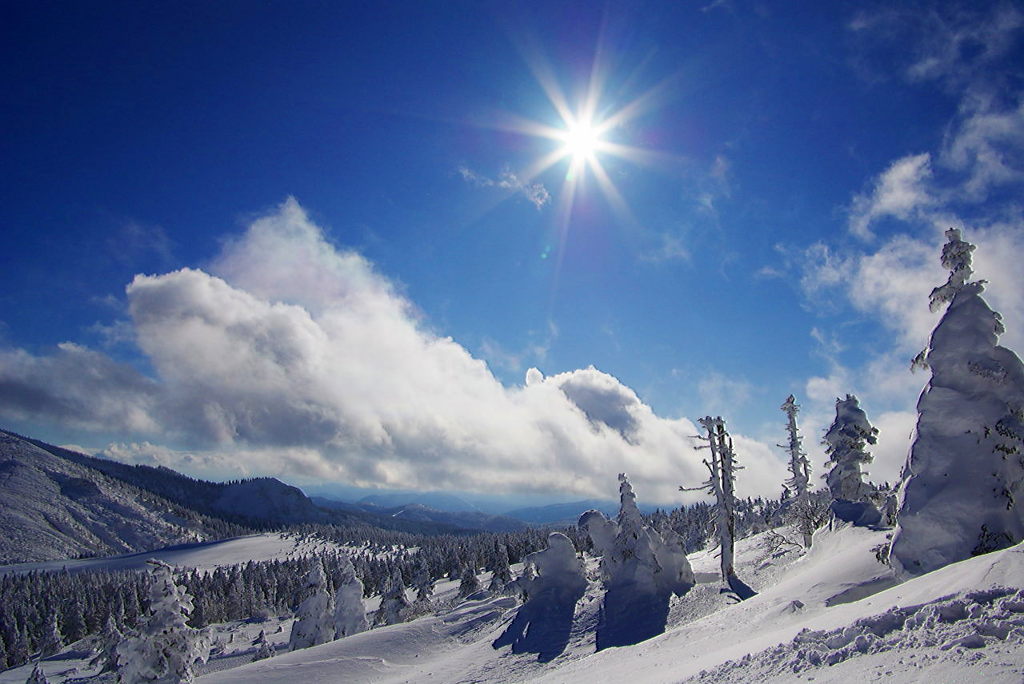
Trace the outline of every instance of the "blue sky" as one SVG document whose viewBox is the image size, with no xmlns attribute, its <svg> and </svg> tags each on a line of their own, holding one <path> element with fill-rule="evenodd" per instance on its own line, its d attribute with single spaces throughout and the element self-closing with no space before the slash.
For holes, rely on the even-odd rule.
<svg viewBox="0 0 1024 684">
<path fill-rule="evenodd" d="M 936 320 L 927 310 L 927 292 L 944 279 L 937 259 L 945 227 L 958 224 L 978 247 L 976 269 L 1007 325 L 1006 346 L 1024 347 L 1020 190 L 1024 176 L 1024 14 L 1011 3 L 761 3 L 718 2 L 585 3 L 176 3 L 172 5 L 6 3 L 3 13 L 0 211 L 4 248 L 0 271 L 0 422 L 10 429 L 135 462 L 159 462 L 212 478 L 269 473 L 291 481 L 529 493 L 561 497 L 612 494 L 617 471 L 629 470 L 639 493 L 669 503 L 677 485 L 704 478 L 690 437 L 696 417 L 721 413 L 743 441 L 748 472 L 740 492 L 778 493 L 781 481 L 782 401 L 793 392 L 804 407 L 805 442 L 821 466 L 819 439 L 838 395 L 854 391 L 881 432 L 875 479 L 894 479 L 907 448 L 915 397 L 928 378 L 906 370 Z M 535 172 L 563 143 L 535 132 L 567 128 L 557 103 L 579 118 L 589 96 L 595 125 L 610 120 L 594 165 L 570 173 L 571 155 Z"/>
</svg>

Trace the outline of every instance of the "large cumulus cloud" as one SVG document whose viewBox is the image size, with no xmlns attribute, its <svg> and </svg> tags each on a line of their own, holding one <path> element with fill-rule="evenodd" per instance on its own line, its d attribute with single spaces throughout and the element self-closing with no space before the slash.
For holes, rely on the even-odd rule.
<svg viewBox="0 0 1024 684">
<path fill-rule="evenodd" d="M 39 400 L 33 409 L 38 415 L 73 416 L 83 425 L 121 430 L 133 440 L 110 447 L 110 456 L 211 472 L 330 478 L 365 486 L 609 495 L 617 472 L 628 471 L 648 501 L 677 501 L 679 484 L 695 484 L 706 477 L 693 438 L 698 429 L 688 420 L 659 418 L 630 388 L 594 367 L 547 376 L 530 368 L 522 386 L 506 387 L 461 345 L 424 327 L 413 305 L 361 255 L 333 247 L 294 199 L 289 200 L 226 245 L 207 270 L 185 269 L 160 275 L 138 275 L 126 289 L 135 338 L 158 376 L 154 381 L 95 352 L 71 346 L 52 357 L 26 357 L 6 362 L 1 377 L 28 386 L 55 387 L 53 366 L 64 362 L 69 377 L 83 374 L 66 356 L 73 352 L 103 371 L 92 388 L 102 400 L 88 409 L 83 403 L 51 407 Z M 739 441 L 747 467 L 741 493 L 776 493 L 784 476 L 777 458 L 758 443 Z M 86 387 L 88 380 L 79 376 L 73 386 Z"/>
</svg>

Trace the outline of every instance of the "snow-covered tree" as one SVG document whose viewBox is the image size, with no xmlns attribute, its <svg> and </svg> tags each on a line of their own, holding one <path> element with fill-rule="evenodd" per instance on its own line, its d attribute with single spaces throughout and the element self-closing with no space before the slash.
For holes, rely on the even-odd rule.
<svg viewBox="0 0 1024 684">
<path fill-rule="evenodd" d="M 39 647 L 41 657 L 47 657 L 58 653 L 64 646 L 64 640 L 59 628 L 57 613 L 52 612 L 46 624 L 46 628 Z"/>
<path fill-rule="evenodd" d="M 787 416 L 788 443 L 783 446 L 789 456 L 788 468 L 791 474 L 785 484 L 789 499 L 787 517 L 795 523 L 802 536 L 804 548 L 810 548 L 815 530 L 815 518 L 809 496 L 810 464 L 802 447 L 802 438 L 799 434 L 796 418 L 799 408 L 795 401 L 795 397 L 791 394 L 780 408 Z"/>
<path fill-rule="evenodd" d="M 364 589 L 361 581 L 356 576 L 354 567 L 349 557 L 345 555 L 341 557 L 340 582 L 334 596 L 334 639 L 342 638 L 368 629 L 365 608 L 362 599 Z"/>
<path fill-rule="evenodd" d="M 26 681 L 26 684 L 48 684 L 48 680 L 43 672 L 39 663 L 36 662 L 29 677 Z"/>
<path fill-rule="evenodd" d="M 334 609 L 332 597 L 327 588 L 327 582 L 321 560 L 314 560 L 313 566 L 306 576 L 304 582 L 307 596 L 299 605 L 289 638 L 289 650 L 296 650 L 325 643 L 334 639 Z"/>
<path fill-rule="evenodd" d="M 467 564 L 464 568 L 461 575 L 458 596 L 463 598 L 480 591 L 481 585 L 474 569 L 471 565 Z"/>
<path fill-rule="evenodd" d="M 725 421 L 720 417 L 713 418 L 709 416 L 698 421 L 707 431 L 707 437 L 700 437 L 709 443 L 704 447 L 710 450 L 711 460 L 703 460 L 710 473 L 709 479 L 705 484 L 695 488 L 680 487 L 680 491 L 704 491 L 715 496 L 715 527 L 720 549 L 720 564 L 723 581 L 732 583 L 735 578 L 734 559 L 735 525 L 735 471 L 741 468 L 736 462 L 732 441 L 725 428 Z"/>
<path fill-rule="evenodd" d="M 549 661 L 564 650 L 569 638 L 576 604 L 586 591 L 587 581 L 583 566 L 571 541 L 565 534 L 554 532 L 548 535 L 548 548 L 530 554 L 524 559 L 528 567 L 536 567 L 536 576 L 530 580 L 520 579 L 524 584 L 525 601 L 506 630 L 493 644 L 494 648 L 511 645 L 513 653 L 536 652 L 541 661 Z"/>
<path fill-rule="evenodd" d="M 416 603 L 423 607 L 429 604 L 434 590 L 434 580 L 430 573 L 429 565 L 422 551 L 416 555 L 414 567 L 414 571 L 412 579 L 413 587 L 416 592 Z"/>
<path fill-rule="evenodd" d="M 492 576 L 488 586 L 488 590 L 494 592 L 502 592 L 512 580 L 512 578 L 507 549 L 503 544 L 498 544 L 491 558 L 490 567 Z"/>
<path fill-rule="evenodd" d="M 970 281 L 973 245 L 963 240 L 959 230 L 950 228 L 942 254 L 942 265 L 951 271 L 947 282 L 931 291 L 931 309 L 947 308 L 931 335 L 928 348 L 915 359 L 915 366 L 931 369 L 931 376 L 919 399 L 917 428 L 904 470 L 899 496 L 898 524 L 889 552 L 894 567 L 911 574 L 924 573 L 970 556 L 1009 546 L 1024 539 L 1024 436 L 1024 365 L 1014 352 L 998 344 L 998 336 L 1004 331 L 1000 314 L 992 310 L 982 297 L 985 280 Z"/>
<path fill-rule="evenodd" d="M 253 657 L 253 662 L 269 658 L 274 656 L 276 652 L 272 644 L 268 641 L 264 630 L 261 630 L 257 638 L 253 644 L 256 648 Z"/>
<path fill-rule="evenodd" d="M 387 587 L 382 595 L 380 606 L 374 617 L 374 626 L 381 626 L 390 625 L 405 621 L 410 609 L 410 605 L 406 596 L 406 587 L 402 578 L 399 568 L 395 565 L 388 581 Z"/>
<path fill-rule="evenodd" d="M 124 637 L 117 626 L 113 613 L 108 616 L 102 632 L 97 636 L 95 654 L 90 661 L 90 666 L 100 668 L 100 672 L 107 672 L 117 670 L 117 649 Z"/>
<path fill-rule="evenodd" d="M 865 502 L 872 491 L 864 481 L 861 466 L 871 461 L 872 457 L 866 450 L 866 444 L 876 444 L 877 429 L 870 424 L 865 413 L 860 407 L 855 395 L 847 394 L 845 399 L 836 399 L 836 418 L 826 433 L 823 442 L 832 467 L 825 477 L 834 501 Z"/>
<path fill-rule="evenodd" d="M 181 587 L 175 583 L 171 566 L 159 560 L 150 560 L 151 572 L 149 591 L 149 612 L 140 622 L 137 635 L 123 641 L 118 648 L 118 677 L 122 684 L 177 684 L 193 681 L 195 664 L 205 662 L 209 650 L 205 633 L 187 626 L 187 617 L 192 608 L 192 597 Z"/>
<path fill-rule="evenodd" d="M 645 524 L 636 504 L 636 497 L 626 474 L 620 475 L 620 511 L 616 520 L 612 521 L 596 510 L 587 511 L 580 517 L 579 528 L 589 535 L 596 554 L 601 555 L 602 578 L 606 589 L 597 637 L 597 649 L 636 643 L 665 631 L 670 594 L 683 595 L 696 584 L 679 535 L 666 528 L 662 534 Z"/>
</svg>

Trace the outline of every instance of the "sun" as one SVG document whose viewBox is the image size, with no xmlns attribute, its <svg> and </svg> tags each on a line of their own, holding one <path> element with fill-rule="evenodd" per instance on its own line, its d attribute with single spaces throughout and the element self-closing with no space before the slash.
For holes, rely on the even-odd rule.
<svg viewBox="0 0 1024 684">
<path fill-rule="evenodd" d="M 599 127 L 587 120 L 580 120 L 567 122 L 566 128 L 560 136 L 563 143 L 563 151 L 565 156 L 571 158 L 573 162 L 578 163 L 592 159 L 603 143 L 601 136 L 602 132 Z"/>
</svg>

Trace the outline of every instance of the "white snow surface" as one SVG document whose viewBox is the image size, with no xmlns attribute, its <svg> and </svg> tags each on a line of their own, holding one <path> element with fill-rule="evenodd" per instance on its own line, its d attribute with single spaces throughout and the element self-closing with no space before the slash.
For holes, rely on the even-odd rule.
<svg viewBox="0 0 1024 684">
<path fill-rule="evenodd" d="M 899 584 L 890 569 L 876 561 L 875 550 L 886 546 L 887 532 L 847 526 L 817 531 L 812 549 L 805 554 L 770 531 L 736 543 L 736 573 L 759 594 L 741 602 L 722 588 L 714 549 L 689 556 L 698 584 L 686 595 L 672 599 L 666 633 L 638 644 L 595 652 L 595 632 L 602 595 L 597 558 L 586 558 L 589 587 L 578 603 L 566 650 L 549 662 L 539 662 L 536 653 L 513 654 L 509 647 L 494 649 L 492 643 L 514 618 L 520 600 L 482 591 L 455 605 L 458 582 L 438 583 L 437 604 L 455 607 L 405 623 L 378 628 L 321 645 L 250 663 L 255 635 L 263 628 L 277 647 L 288 637 L 289 620 L 280 620 L 283 633 L 274 632 L 274 622 L 259 625 L 240 623 L 214 626 L 215 639 L 227 647 L 204 667 L 197 683 L 256 682 L 271 684 L 358 682 L 628 682 L 632 684 L 687 681 L 718 682 L 845 682 L 849 681 L 1021 683 L 1024 671 L 1024 545 L 968 559 Z M 55 659 L 42 664 L 51 682 L 67 681 L 75 661 Z M 0 673 L 0 684 L 25 682 L 29 668 Z M 789 538 L 797 539 L 795 531 L 782 529 Z M 365 601 L 370 610 L 379 599 Z"/>
<path fill-rule="evenodd" d="M 35 570 L 52 571 L 145 570 L 147 559 L 157 559 L 175 567 L 212 571 L 218 567 L 244 564 L 250 561 L 286 560 L 292 558 L 300 558 L 332 551 L 355 552 L 358 548 L 339 545 L 319 539 L 288 534 L 266 533 L 215 541 L 187 544 L 150 551 L 99 558 L 58 560 L 15 564 L 0 566 L 0 574 L 25 573 Z"/>
</svg>

